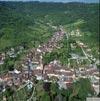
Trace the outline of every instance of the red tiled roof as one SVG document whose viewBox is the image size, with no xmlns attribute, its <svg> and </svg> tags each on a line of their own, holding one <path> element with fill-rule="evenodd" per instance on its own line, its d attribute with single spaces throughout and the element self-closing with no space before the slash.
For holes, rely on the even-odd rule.
<svg viewBox="0 0 100 101">
<path fill-rule="evenodd" d="M 33 74 L 35 75 L 38 74 L 36 75 L 41 74 L 42 76 L 42 70 L 38 69 L 34 69 L 36 70 L 33 70 Z"/>
<path fill-rule="evenodd" d="M 73 73 L 71 72 L 63 72 L 61 73 L 65 76 L 73 76 Z"/>
<path fill-rule="evenodd" d="M 45 73 L 48 74 L 53 74 L 55 72 L 52 70 L 45 70 Z"/>
<path fill-rule="evenodd" d="M 89 69 L 85 72 L 88 74 L 92 74 L 98 71 L 95 69 Z"/>
</svg>

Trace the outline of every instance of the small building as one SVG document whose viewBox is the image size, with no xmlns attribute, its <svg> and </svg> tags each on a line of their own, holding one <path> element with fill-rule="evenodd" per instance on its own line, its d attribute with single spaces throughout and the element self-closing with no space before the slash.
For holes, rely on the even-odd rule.
<svg viewBox="0 0 100 101">
<path fill-rule="evenodd" d="M 100 98 L 94 97 L 90 97 L 86 98 L 86 101 L 100 101 Z"/>
</svg>

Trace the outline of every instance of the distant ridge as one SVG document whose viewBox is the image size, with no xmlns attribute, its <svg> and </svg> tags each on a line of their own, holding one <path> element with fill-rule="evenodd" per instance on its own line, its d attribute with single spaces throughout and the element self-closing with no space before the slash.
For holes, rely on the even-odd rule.
<svg viewBox="0 0 100 101">
<path fill-rule="evenodd" d="M 80 2 L 65 2 L 67 3 L 61 2 L 46 2 L 34 1 L 29 1 L 25 2 L 21 1 L 0 1 L 0 3 L 29 3 L 40 4 L 38 3 L 43 4 L 41 3 L 48 4 L 100 4 L 100 3 L 96 2 L 98 3 L 92 3 Z"/>
<path fill-rule="evenodd" d="M 39 2 L 48 2 L 53 3 L 51 2 L 56 3 L 73 3 L 71 2 L 78 3 L 76 2 L 81 3 L 79 2 L 84 3 L 100 3 L 99 0 L 0 0 L 0 1 L 4 1 L 9 2 L 7 1 L 12 2 L 34 2 L 38 3 Z"/>
</svg>

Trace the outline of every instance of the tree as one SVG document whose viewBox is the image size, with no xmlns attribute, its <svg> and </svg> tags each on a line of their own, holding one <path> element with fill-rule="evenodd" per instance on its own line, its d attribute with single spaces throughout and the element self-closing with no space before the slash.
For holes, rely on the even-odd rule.
<svg viewBox="0 0 100 101">
<path fill-rule="evenodd" d="M 91 83 L 89 79 L 86 79 L 80 78 L 79 81 L 78 80 L 75 84 L 74 82 L 73 89 L 72 93 L 69 98 L 70 100 L 71 101 L 84 101 L 86 98 L 87 97 L 90 95 L 92 96 L 96 93 L 94 93 L 94 89 L 92 88 Z"/>
<path fill-rule="evenodd" d="M 58 84 L 56 83 L 51 83 L 50 91 L 52 99 L 52 101 L 54 101 L 54 100 L 59 93 L 60 92 L 58 86 Z"/>
<path fill-rule="evenodd" d="M 6 89 L 6 92 L 5 90 L 4 94 L 6 97 L 7 101 L 9 101 L 10 96 L 12 99 L 12 101 L 14 100 L 14 89 L 12 89 L 12 88 L 8 86 Z"/>
</svg>

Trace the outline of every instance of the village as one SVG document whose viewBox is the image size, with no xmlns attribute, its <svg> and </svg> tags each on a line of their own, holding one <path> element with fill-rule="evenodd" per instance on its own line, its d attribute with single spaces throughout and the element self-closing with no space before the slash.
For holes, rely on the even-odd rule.
<svg viewBox="0 0 100 101">
<path fill-rule="evenodd" d="M 42 80 L 45 82 L 54 82 L 58 83 L 59 87 L 59 89 L 63 88 L 66 89 L 72 86 L 73 83 L 79 80 L 79 78 L 89 78 L 94 89 L 97 95 L 99 92 L 99 83 L 100 79 L 99 76 L 99 71 L 96 65 L 97 64 L 90 64 L 89 66 L 82 68 L 70 68 L 70 63 L 67 68 L 67 66 L 63 66 L 60 62 L 61 61 L 54 59 L 56 60 L 52 61 L 48 64 L 44 65 L 43 62 L 43 54 L 45 54 L 47 52 L 52 52 L 54 48 L 60 48 L 58 44 L 59 41 L 62 40 L 65 33 L 62 29 L 62 28 L 57 32 L 55 32 L 55 33 L 52 37 L 46 44 L 40 45 L 39 44 L 38 48 L 30 50 L 28 54 L 27 53 L 25 60 L 24 58 L 21 64 L 21 68 L 17 69 L 13 67 L 13 70 L 10 70 L 6 73 L 0 74 L 0 92 L 5 92 L 7 86 L 13 87 L 14 86 L 16 87 L 16 91 L 18 88 L 19 90 L 21 86 L 26 84 L 29 85 L 30 83 L 34 84 L 34 82 L 33 78 L 36 77 L 37 80 Z M 12 58 L 15 58 L 17 54 L 21 54 L 24 49 L 24 47 L 20 46 L 19 49 L 19 51 L 15 52 L 14 48 L 12 48 L 6 53 L 0 53 L 0 65 L 4 64 L 4 59 L 5 61 L 6 55 L 7 55 Z M 84 53 L 84 49 L 85 45 L 81 42 L 77 41 L 78 44 L 83 50 Z M 72 57 L 69 59 L 79 59 L 80 57 L 74 54 L 71 54 Z M 89 59 L 86 53 L 85 56 L 86 57 L 81 57 L 82 59 L 86 59 L 89 60 Z"/>
</svg>

